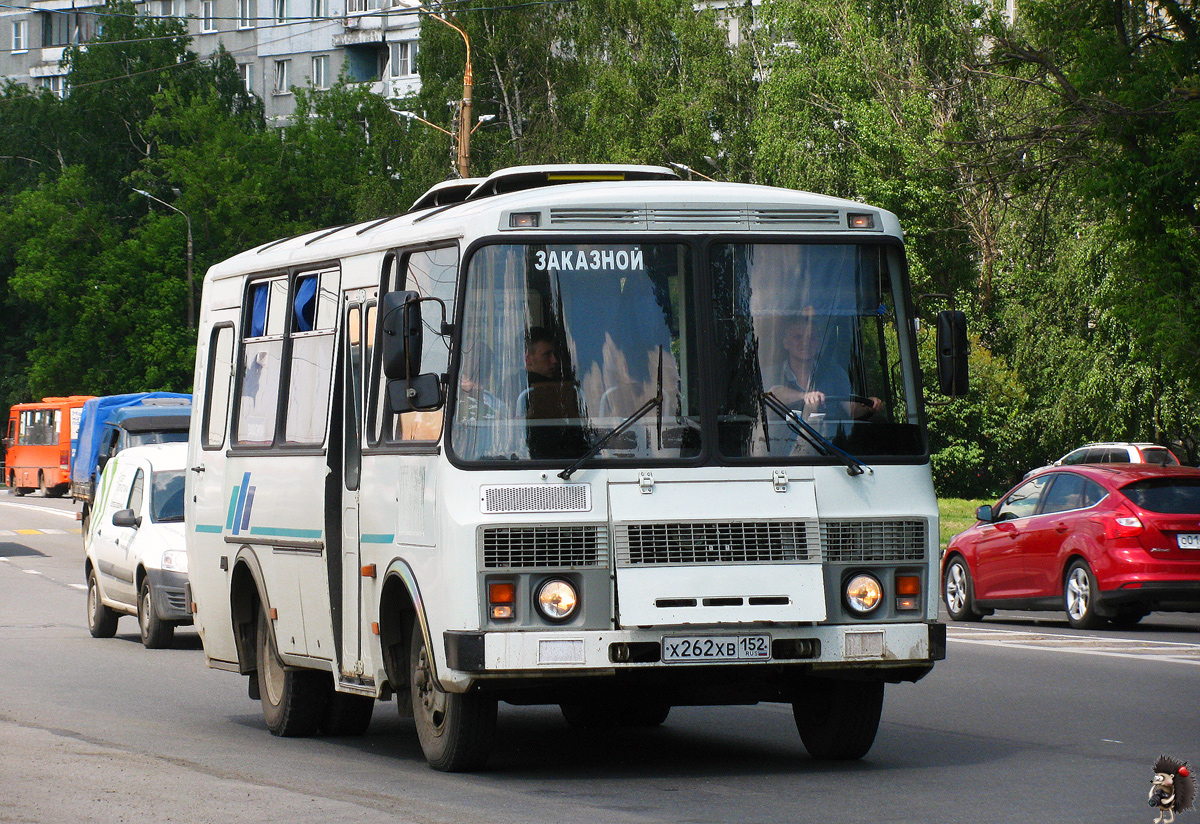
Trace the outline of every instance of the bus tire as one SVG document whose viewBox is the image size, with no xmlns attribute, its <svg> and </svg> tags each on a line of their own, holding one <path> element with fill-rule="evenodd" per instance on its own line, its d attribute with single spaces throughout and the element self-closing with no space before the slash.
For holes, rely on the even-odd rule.
<svg viewBox="0 0 1200 824">
<path fill-rule="evenodd" d="M 883 703 L 885 683 L 877 680 L 862 681 L 810 678 L 803 683 L 793 701 L 793 715 L 804 746 L 812 757 L 819 760 L 855 760 L 864 757 L 870 749 L 878 731 Z"/>
<path fill-rule="evenodd" d="M 94 638 L 112 638 L 116 633 L 119 614 L 102 603 L 95 571 L 91 569 L 88 574 L 87 589 L 88 624 L 90 633 Z"/>
<path fill-rule="evenodd" d="M 148 649 L 162 649 L 170 647 L 173 641 L 175 627 L 173 623 L 160 619 L 157 612 L 148 578 L 144 578 L 139 588 L 137 617 L 143 645 Z"/>
<path fill-rule="evenodd" d="M 324 711 L 329 689 L 325 682 L 329 674 L 312 670 L 286 669 L 278 654 L 273 632 L 264 610 L 259 609 L 256 637 L 256 651 L 257 677 L 263 716 L 268 728 L 273 735 L 284 737 L 307 737 L 316 732 Z"/>
<path fill-rule="evenodd" d="M 461 772 L 481 769 L 485 764 L 491 749 L 496 727 L 497 703 L 495 699 L 477 694 L 458 694 L 444 692 L 436 682 L 419 620 L 414 620 L 409 649 L 409 670 L 410 692 L 416 731 L 426 760 L 433 769 L 448 772 Z"/>
<path fill-rule="evenodd" d="M 8 486 L 12 490 L 14 495 L 18 497 L 22 497 L 30 491 L 30 488 L 17 486 L 15 472 L 10 472 Z"/>
<path fill-rule="evenodd" d="M 337 692 L 331 684 L 330 688 L 331 692 L 320 722 L 319 729 L 324 735 L 334 737 L 351 737 L 363 735 L 369 727 L 376 701 L 373 697 Z"/>
</svg>

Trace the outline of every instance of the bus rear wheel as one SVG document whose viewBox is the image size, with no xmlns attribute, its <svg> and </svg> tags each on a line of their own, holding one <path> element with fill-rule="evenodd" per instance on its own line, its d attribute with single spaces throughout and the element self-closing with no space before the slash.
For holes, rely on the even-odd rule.
<svg viewBox="0 0 1200 824">
<path fill-rule="evenodd" d="M 18 486 L 16 479 L 15 472 L 10 472 L 9 477 L 8 485 L 15 496 L 19 497 L 23 496 L 32 491 L 32 488 Z"/>
<path fill-rule="evenodd" d="M 457 694 L 444 692 L 437 683 L 419 620 L 414 620 L 409 649 L 409 674 L 411 699 L 415 726 L 423 752 L 430 766 L 438 771 L 459 772 L 481 769 L 485 764 L 491 749 L 496 727 L 497 705 L 495 699 L 476 694 Z"/>
<path fill-rule="evenodd" d="M 264 610 L 259 610 L 256 637 L 256 650 L 257 678 L 264 719 L 272 734 L 283 737 L 303 737 L 313 735 L 321 722 L 326 702 L 329 697 L 328 674 L 312 670 L 287 669 L 279 657 L 272 628 Z"/>
<path fill-rule="evenodd" d="M 810 678 L 801 687 L 793 702 L 793 715 L 804 746 L 815 760 L 853 760 L 861 758 L 870 750 L 877 733 L 881 716 L 885 685 L 883 681 L 858 681 Z"/>
</svg>

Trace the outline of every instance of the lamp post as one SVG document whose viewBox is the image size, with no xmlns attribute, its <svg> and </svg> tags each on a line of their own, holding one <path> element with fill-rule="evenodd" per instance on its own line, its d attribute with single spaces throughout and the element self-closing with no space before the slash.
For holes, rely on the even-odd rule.
<svg viewBox="0 0 1200 824">
<path fill-rule="evenodd" d="M 193 238 L 190 217 L 184 212 L 175 206 L 143 190 L 134 187 L 133 191 L 166 207 L 185 217 L 187 232 L 186 259 L 186 278 L 188 298 L 188 328 L 195 330 L 195 322 L 194 292 L 193 283 Z"/>
<path fill-rule="evenodd" d="M 669 161 L 669 165 L 681 171 L 698 176 L 706 180 L 716 182 L 712 177 L 699 172 L 685 164 Z"/>
<path fill-rule="evenodd" d="M 473 74 L 471 56 L 471 48 L 468 36 L 464 30 L 439 15 L 430 13 L 430 17 L 453 29 L 461 35 L 466 46 L 466 60 L 463 79 L 463 95 L 460 107 L 458 123 L 457 156 L 458 172 L 461 178 L 469 178 L 470 134 L 471 136 Z"/>
</svg>

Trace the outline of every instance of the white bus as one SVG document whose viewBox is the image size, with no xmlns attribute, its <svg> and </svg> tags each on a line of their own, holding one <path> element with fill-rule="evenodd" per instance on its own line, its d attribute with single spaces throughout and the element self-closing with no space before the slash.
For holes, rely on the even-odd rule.
<svg viewBox="0 0 1200 824">
<path fill-rule="evenodd" d="M 492 745 L 498 704 L 559 704 L 568 724 L 661 725 L 674 705 L 790 703 L 803 744 L 814 758 L 855 759 L 868 752 L 878 728 L 885 684 L 918 680 L 944 655 L 944 626 L 936 622 L 938 529 L 901 227 L 892 213 L 853 202 L 772 187 L 682 181 L 663 167 L 519 167 L 437 190 L 406 214 L 270 242 L 214 266 L 204 279 L 186 496 L 191 606 L 209 665 L 247 676 L 274 735 L 355 735 L 367 729 L 375 702 L 397 697 L 434 769 L 480 769 Z M 961 313 L 941 313 L 938 356 L 944 393 L 965 392 L 965 333 Z"/>
</svg>

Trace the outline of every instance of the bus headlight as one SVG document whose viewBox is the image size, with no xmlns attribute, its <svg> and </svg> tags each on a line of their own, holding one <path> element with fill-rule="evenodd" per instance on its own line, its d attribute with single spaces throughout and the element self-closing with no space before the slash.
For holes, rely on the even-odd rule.
<svg viewBox="0 0 1200 824">
<path fill-rule="evenodd" d="M 567 581 L 560 579 L 552 579 L 546 581 L 539 586 L 536 595 L 536 602 L 538 609 L 546 619 L 556 622 L 565 621 L 575 613 L 578 605 L 578 597 L 575 588 Z"/>
<path fill-rule="evenodd" d="M 855 613 L 862 615 L 868 614 L 878 607 L 883 597 L 882 588 L 879 580 L 872 575 L 863 572 L 852 577 L 847 584 L 845 590 L 845 600 L 848 607 Z"/>
</svg>

